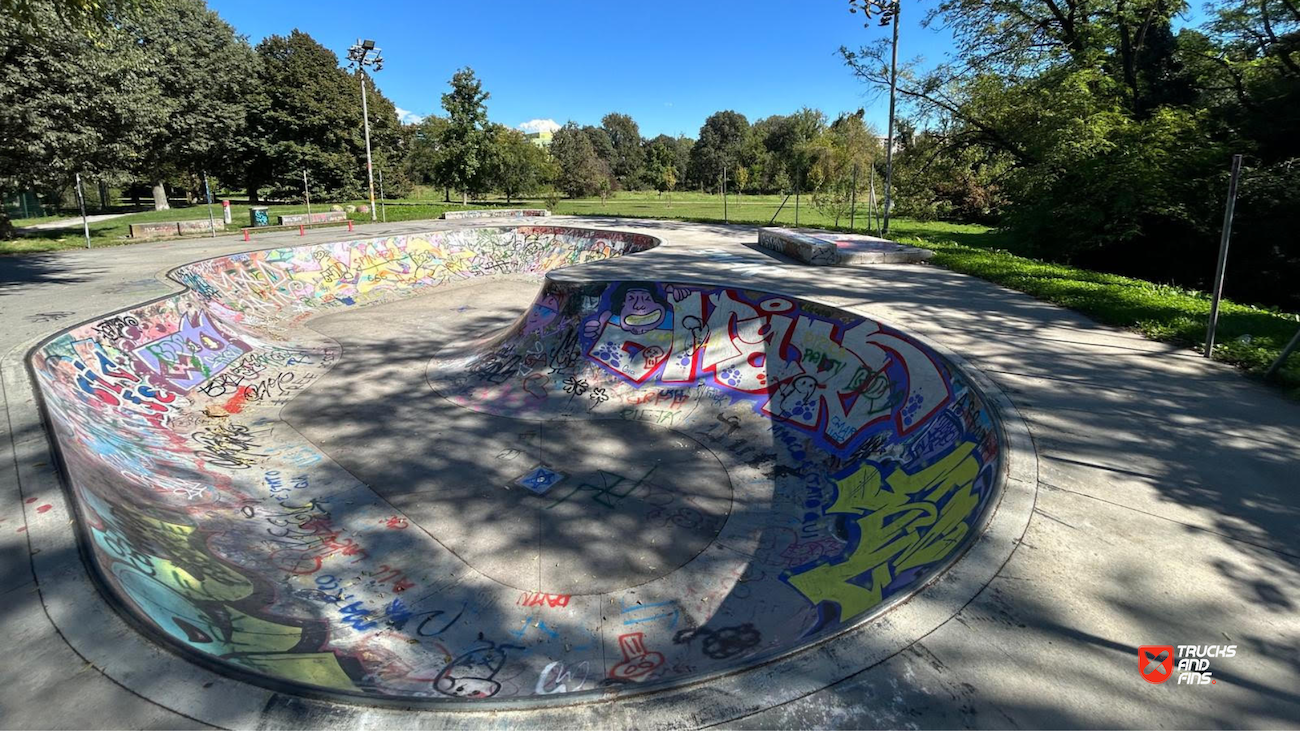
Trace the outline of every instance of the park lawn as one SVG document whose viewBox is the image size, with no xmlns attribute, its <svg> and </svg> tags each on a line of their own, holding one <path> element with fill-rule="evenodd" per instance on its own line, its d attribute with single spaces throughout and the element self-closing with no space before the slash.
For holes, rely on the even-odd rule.
<svg viewBox="0 0 1300 731">
<path fill-rule="evenodd" d="M 933 264 L 978 277 L 1085 314 L 1100 323 L 1135 330 L 1152 339 L 1203 350 L 1210 303 L 1207 293 L 1032 259 L 1008 252 L 1009 239 L 998 231 L 979 225 L 897 219 L 891 221 L 891 239 L 935 250 Z M 1300 315 L 1223 301 L 1214 359 L 1236 365 L 1255 375 L 1262 375 L 1300 326 Z M 718 195 L 680 192 L 669 195 L 620 192 L 603 201 L 598 198 L 557 201 L 552 210 L 558 215 L 591 215 L 715 222 L 723 222 L 723 202 Z M 726 205 L 727 222 L 766 225 L 779 210 L 776 225 L 795 224 L 794 196 L 781 207 L 783 195 L 731 196 Z M 206 218 L 206 206 L 197 206 L 166 211 L 138 213 L 90 225 L 95 246 L 134 243 L 127 235 L 129 223 Z M 0 243 L 0 254 L 84 247 L 79 227 Z M 463 210 L 464 205 L 429 199 L 392 202 L 384 207 L 389 222 L 438 218 L 445 210 Z M 835 226 L 834 219 L 813 210 L 807 197 L 800 197 L 798 225 L 847 230 L 848 219 Z M 1297 353 L 1275 376 L 1291 396 L 1300 398 L 1300 357 Z M 232 232 L 249 221 L 247 204 L 232 204 Z M 270 206 L 270 216 L 305 212 L 305 206 Z M 533 198 L 511 202 L 511 207 L 547 207 L 547 201 Z M 472 203 L 468 208 L 505 207 L 504 199 Z M 348 217 L 360 223 L 369 222 L 369 214 L 353 213 Z M 865 232 L 864 212 L 856 220 L 856 231 Z M 14 221 L 16 227 L 36 221 Z M 327 204 L 312 210 L 328 210 Z"/>
<path fill-rule="evenodd" d="M 132 224 L 189 220 L 208 220 L 208 212 L 205 204 L 185 207 L 174 207 L 168 210 L 130 213 L 120 217 L 88 224 L 93 247 L 124 245 L 160 239 L 131 239 L 128 228 Z M 34 253 L 86 247 L 82 228 L 79 222 L 68 228 L 27 232 L 12 240 L 0 240 L 0 254 Z M 464 206 L 422 202 L 408 205 L 385 204 L 384 208 L 389 221 L 397 221 L 436 218 L 446 210 L 459 210 Z M 218 235 L 237 232 L 250 224 L 249 204 L 234 202 L 231 206 L 232 222 L 229 227 L 223 227 L 221 205 L 214 204 L 212 209 Z M 306 205 L 269 205 L 269 215 L 273 224 L 276 216 L 307 212 Z M 73 214 L 13 220 L 13 225 L 18 228 L 48 221 L 74 217 Z M 369 223 L 370 213 L 350 213 L 347 217 L 359 223 Z M 328 212 L 330 204 L 312 205 L 312 212 Z M 361 205 L 367 201 L 353 201 L 352 205 Z"/>
</svg>

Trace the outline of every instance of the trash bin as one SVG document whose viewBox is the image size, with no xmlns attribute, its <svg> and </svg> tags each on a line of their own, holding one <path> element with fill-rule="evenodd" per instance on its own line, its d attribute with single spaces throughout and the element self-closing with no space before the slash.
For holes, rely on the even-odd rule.
<svg viewBox="0 0 1300 731">
<path fill-rule="evenodd" d="M 252 227 L 262 227 L 269 226 L 269 207 L 254 206 L 250 208 L 250 222 Z"/>
</svg>

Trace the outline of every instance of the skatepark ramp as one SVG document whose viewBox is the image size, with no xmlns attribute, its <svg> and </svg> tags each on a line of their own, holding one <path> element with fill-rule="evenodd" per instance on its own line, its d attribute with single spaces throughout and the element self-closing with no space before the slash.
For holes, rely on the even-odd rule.
<svg viewBox="0 0 1300 731">
<path fill-rule="evenodd" d="M 29 355 L 88 558 L 106 596 L 145 633 L 202 664 L 277 689 L 401 703 L 502 700 L 564 694 L 576 701 L 666 687 L 774 659 L 828 639 L 918 591 L 962 555 L 993 511 L 1005 476 L 1001 427 L 987 400 L 955 365 L 919 339 L 858 314 L 782 292 L 636 278 L 634 264 L 662 243 L 651 236 L 603 230 L 521 225 L 470 228 L 242 253 L 188 264 L 170 273 L 185 291 L 67 329 Z M 476 285 L 504 278 L 536 279 L 533 301 L 510 326 L 428 351 L 418 392 L 403 400 L 422 413 L 430 431 L 407 434 L 422 450 L 458 462 L 425 492 L 428 514 L 395 507 L 386 485 L 360 479 L 348 450 L 385 450 L 381 444 L 320 446 L 280 416 L 289 402 L 312 391 L 353 354 L 309 327 L 311 319 L 443 291 L 473 301 Z M 581 264 L 630 255 L 626 277 L 600 279 Z M 419 319 L 382 324 L 416 332 Z M 359 391 L 340 390 L 328 397 L 343 402 Z M 474 442 L 451 438 L 473 427 Z"/>
</svg>

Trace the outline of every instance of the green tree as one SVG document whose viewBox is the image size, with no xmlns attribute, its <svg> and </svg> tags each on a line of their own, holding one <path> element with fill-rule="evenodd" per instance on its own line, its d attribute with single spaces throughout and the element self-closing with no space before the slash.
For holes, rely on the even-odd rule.
<svg viewBox="0 0 1300 731">
<path fill-rule="evenodd" d="M 51 21 L 59 22 L 67 28 L 81 33 L 89 37 L 96 36 L 110 28 L 125 16 L 139 14 L 142 10 L 151 9 L 154 3 L 150 0 L 61 0 L 49 4 L 41 0 L 0 0 L 0 14 L 12 20 L 25 29 L 48 28 Z M 55 11 L 52 18 L 48 13 L 49 9 Z"/>
<path fill-rule="evenodd" d="M 600 191 L 602 181 L 608 180 L 608 170 L 603 161 L 597 156 L 589 135 L 574 123 L 569 122 L 554 133 L 550 150 L 559 168 L 557 182 L 561 190 L 573 198 L 590 196 Z"/>
<path fill-rule="evenodd" d="M 448 124 L 443 133 L 442 142 L 443 155 L 440 161 L 439 176 L 446 185 L 459 189 L 462 193 L 462 203 L 468 203 L 469 194 L 482 192 L 487 181 L 491 139 L 487 130 L 488 122 L 485 102 L 491 95 L 481 89 L 481 84 L 471 68 L 466 67 L 456 72 L 451 81 L 451 91 L 442 96 L 442 106 L 448 113 Z"/>
<path fill-rule="evenodd" d="M 113 25 L 101 29 L 94 39 L 60 21 L 52 3 L 30 2 L 21 15 L 0 13 L 0 144 L 0 194 L 28 190 L 56 193 L 72 183 L 75 173 L 101 178 L 121 175 L 136 165 L 152 130 L 152 110 L 162 105 L 161 90 L 149 75 L 140 73 L 148 57 L 126 32 Z M 7 218 L 0 218 L 1 233 L 8 234 Z"/>
<path fill-rule="evenodd" d="M 150 132 L 134 167 L 140 176 L 153 182 L 155 209 L 169 208 L 165 188 L 167 180 L 182 180 L 192 192 L 199 187 L 200 170 L 221 168 L 231 157 L 231 150 L 245 139 L 244 88 L 256 69 L 256 61 L 246 42 L 214 12 L 207 9 L 202 0 L 156 0 L 158 6 L 146 15 L 127 15 L 120 26 L 145 52 L 145 64 L 160 93 L 148 110 Z"/>
<path fill-rule="evenodd" d="M 750 169 L 744 166 L 738 166 L 734 172 L 734 181 L 738 195 L 743 195 L 744 190 L 749 185 L 751 175 Z"/>
<path fill-rule="evenodd" d="M 807 177 L 813 170 L 815 160 L 820 150 L 818 142 L 826 127 L 825 115 L 821 111 L 805 107 L 793 114 L 781 118 L 771 126 L 771 130 L 764 142 L 780 169 L 781 177 L 798 190 L 805 191 L 811 188 Z"/>
<path fill-rule="evenodd" d="M 588 125 L 581 128 L 583 133 L 587 136 L 597 157 L 606 168 L 611 168 L 614 157 L 614 147 L 609 135 L 602 127 Z"/>
<path fill-rule="evenodd" d="M 442 140 L 449 123 L 448 118 L 430 115 L 413 125 L 409 125 L 410 131 L 407 144 L 406 169 L 407 175 L 417 184 L 444 187 L 444 199 L 449 201 L 449 186 L 441 179 L 443 153 Z"/>
<path fill-rule="evenodd" d="M 491 184 L 506 195 L 508 205 L 515 198 L 533 193 L 550 183 L 554 178 L 553 164 L 546 151 L 533 144 L 522 132 L 499 125 L 493 125 L 492 133 L 495 141 L 493 147 Z"/>
<path fill-rule="evenodd" d="M 0 186 L 56 190 L 70 184 L 74 174 L 123 181 L 127 175 L 138 175 L 154 182 L 156 207 L 167 207 L 165 182 L 178 179 L 194 190 L 201 169 L 218 170 L 243 139 L 245 120 L 241 83 L 253 70 L 253 57 L 245 42 L 198 0 L 157 0 L 146 13 L 132 10 L 132 3 L 104 6 L 112 21 L 94 28 L 92 39 L 83 26 L 66 24 L 60 14 L 69 8 L 34 0 L 14 15 L 0 16 L 3 56 L 0 89 Z M 73 8 L 78 23 L 90 21 Z"/>
<path fill-rule="evenodd" d="M 690 178 L 703 187 L 720 183 L 723 167 L 733 168 L 738 164 L 749 125 L 744 115 L 734 111 L 719 111 L 707 118 L 691 151 L 690 158 Z"/>
<path fill-rule="evenodd" d="M 645 155 L 638 125 L 630 116 L 618 113 L 609 113 L 602 118 L 602 128 L 610 140 L 612 151 L 610 162 L 611 171 L 622 189 L 631 189 L 636 187 L 642 175 L 645 162 Z"/>
<path fill-rule="evenodd" d="M 271 35 L 255 48 L 261 63 L 257 81 L 246 97 L 249 119 L 249 138 L 241 178 L 251 200 L 258 201 L 263 188 L 275 199 L 298 200 L 302 195 L 302 174 L 306 170 L 312 195 L 322 200 L 349 200 L 366 196 L 367 187 L 360 79 L 339 66 L 339 57 L 305 33 L 295 30 L 285 36 Z M 404 134 L 393 104 L 367 80 L 372 149 L 377 168 L 382 161 L 403 159 L 399 144 Z M 385 183 L 397 183 L 397 164 L 384 164 Z"/>
<path fill-rule="evenodd" d="M 818 140 L 819 144 L 812 164 L 818 181 L 813 200 L 814 206 L 825 215 L 832 217 L 838 227 L 841 219 L 849 215 L 853 205 L 868 183 L 868 172 L 876 160 L 879 148 L 876 138 L 863 121 L 864 110 L 860 109 L 856 114 L 845 114 L 838 117 Z"/>
</svg>

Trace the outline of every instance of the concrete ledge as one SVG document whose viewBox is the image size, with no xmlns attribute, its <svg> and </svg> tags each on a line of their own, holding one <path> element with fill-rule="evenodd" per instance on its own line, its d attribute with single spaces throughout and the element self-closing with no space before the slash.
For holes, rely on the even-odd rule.
<svg viewBox="0 0 1300 731">
<path fill-rule="evenodd" d="M 341 222 L 347 220 L 347 216 L 346 212 L 340 211 L 329 211 L 325 212 L 308 214 L 293 214 L 277 216 L 278 224 L 282 226 L 321 223 Z"/>
<path fill-rule="evenodd" d="M 484 218 L 513 217 L 543 217 L 551 215 L 550 211 L 545 209 L 488 209 L 483 210 L 449 211 L 443 213 L 441 217 L 446 220 Z"/>
<path fill-rule="evenodd" d="M 904 245 L 884 239 L 862 234 L 848 234 L 812 229 L 760 228 L 758 242 L 759 246 L 776 251 L 808 264 L 824 266 L 884 263 L 916 263 L 927 260 L 933 256 L 933 251 Z"/>
<path fill-rule="evenodd" d="M 210 233 L 213 224 L 207 218 L 187 221 L 145 223 L 141 224 L 130 224 L 130 232 L 131 238 L 147 239 Z M 216 227 L 224 233 L 224 223 Z"/>
</svg>

